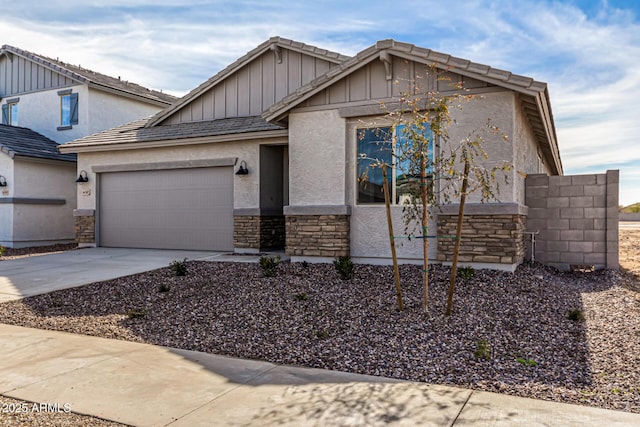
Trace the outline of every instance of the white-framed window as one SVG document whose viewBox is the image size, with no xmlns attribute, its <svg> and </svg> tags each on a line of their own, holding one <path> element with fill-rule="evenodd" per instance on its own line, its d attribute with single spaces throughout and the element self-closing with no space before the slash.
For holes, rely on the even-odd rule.
<svg viewBox="0 0 640 427">
<path fill-rule="evenodd" d="M 394 127 L 377 127 L 357 129 L 357 185 L 356 200 L 357 204 L 379 204 L 384 203 L 382 163 L 387 165 L 387 177 L 390 194 L 391 203 L 395 205 L 402 205 L 410 198 L 410 194 L 416 194 L 416 186 L 420 185 L 420 177 L 418 165 L 407 157 L 412 143 L 410 136 L 411 132 L 407 132 L 404 125 L 398 125 Z M 429 127 L 425 126 L 423 131 L 428 142 L 429 163 L 427 167 L 428 181 L 432 183 L 433 138 Z"/>
<path fill-rule="evenodd" d="M 18 126 L 19 124 L 18 103 L 19 99 L 9 99 L 6 104 L 2 105 L 2 124 L 5 124 L 13 126 Z"/>
<path fill-rule="evenodd" d="M 70 89 L 57 92 L 60 98 L 60 125 L 57 130 L 62 130 L 71 129 L 73 125 L 78 124 L 78 93 L 73 93 Z"/>
</svg>

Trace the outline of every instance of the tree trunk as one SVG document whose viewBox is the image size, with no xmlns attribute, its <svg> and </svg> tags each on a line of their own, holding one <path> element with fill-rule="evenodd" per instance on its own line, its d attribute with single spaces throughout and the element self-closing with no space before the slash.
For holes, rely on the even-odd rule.
<svg viewBox="0 0 640 427">
<path fill-rule="evenodd" d="M 428 246 L 429 248 L 428 239 L 428 203 L 427 168 L 427 157 L 423 150 L 421 157 L 421 162 L 420 166 L 421 170 L 420 180 L 422 211 L 422 230 L 423 252 L 423 272 L 424 294 L 424 304 L 423 309 L 426 313 L 428 310 L 429 284 L 428 259 Z"/>
<path fill-rule="evenodd" d="M 389 238 L 391 250 L 394 272 L 395 286 L 398 308 L 399 311 L 403 311 L 403 306 L 402 293 L 396 252 L 395 243 L 391 213 L 389 189 L 388 187 L 386 165 L 382 165 L 383 179 L 383 188 L 385 200 L 386 212 L 388 226 Z"/>
<path fill-rule="evenodd" d="M 452 311 L 453 297 L 456 277 L 459 252 L 460 248 L 462 227 L 468 181 L 469 167 L 469 163 L 468 159 L 465 159 L 465 164 L 464 168 L 462 186 L 456 232 L 456 238 L 451 269 L 450 284 L 448 292 L 448 298 L 446 311 L 445 315 L 450 315 Z"/>
</svg>

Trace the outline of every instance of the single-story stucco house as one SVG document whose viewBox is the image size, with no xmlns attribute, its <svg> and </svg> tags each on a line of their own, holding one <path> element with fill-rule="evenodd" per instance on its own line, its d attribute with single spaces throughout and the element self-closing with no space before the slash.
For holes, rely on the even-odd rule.
<svg viewBox="0 0 640 427">
<path fill-rule="evenodd" d="M 72 211 L 76 208 L 76 178 L 75 155 L 60 156 L 55 145 L 105 130 L 158 112 L 177 99 L 173 96 L 84 68 L 4 44 L 0 49 L 0 103 L 2 115 L 0 138 L 3 142 L 3 150 L 0 154 L 0 175 L 4 176 L 6 183 L 0 190 L 0 209 L 2 221 L 0 225 L 0 246 L 21 247 L 71 242 L 76 238 Z"/>
<path fill-rule="evenodd" d="M 512 270 L 523 261 L 525 249 L 523 232 L 528 209 L 525 203 L 525 174 L 559 175 L 563 172 L 546 83 L 394 40 L 383 40 L 351 57 L 275 36 L 262 44 L 156 115 L 61 145 L 61 152 L 78 154 L 78 169 L 88 171 L 89 181 L 78 186 L 78 208 L 75 213 L 78 242 L 87 246 L 199 249 L 246 252 L 284 247 L 293 260 L 325 261 L 348 254 L 357 262 L 388 263 L 390 255 L 384 206 L 379 196 L 368 194 L 358 184 L 359 130 L 388 126 L 380 103 L 392 104 L 408 86 L 421 79 L 425 91 L 437 90 L 443 95 L 454 93 L 448 81 L 462 82 L 469 94 L 482 95 L 461 109 L 452 112 L 458 124 L 450 130 L 452 140 L 465 137 L 471 128 L 482 127 L 489 118 L 509 136 L 509 141 L 487 140 L 486 149 L 492 158 L 514 163 L 508 185 L 502 185 L 498 203 L 481 204 L 472 198 L 467 208 L 468 219 L 483 223 L 474 229 L 473 247 L 461 260 L 467 264 Z M 397 250 L 403 263 L 421 260 L 421 241 L 405 241 Z M 431 229 L 445 229 L 455 221 L 456 206 L 447 206 L 432 221 Z M 447 244 L 430 244 L 430 259 L 448 261 L 450 253 Z M 392 206 L 397 230 L 402 230 L 401 205 Z M 433 77 L 432 66 L 440 72 Z"/>
</svg>

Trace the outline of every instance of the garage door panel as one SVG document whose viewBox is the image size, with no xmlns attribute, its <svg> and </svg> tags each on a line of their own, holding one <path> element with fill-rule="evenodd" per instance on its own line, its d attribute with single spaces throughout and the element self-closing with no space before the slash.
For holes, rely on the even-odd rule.
<svg viewBox="0 0 640 427">
<path fill-rule="evenodd" d="M 233 171 L 231 167 L 105 173 L 100 176 L 100 246 L 208 250 L 233 250 Z"/>
</svg>

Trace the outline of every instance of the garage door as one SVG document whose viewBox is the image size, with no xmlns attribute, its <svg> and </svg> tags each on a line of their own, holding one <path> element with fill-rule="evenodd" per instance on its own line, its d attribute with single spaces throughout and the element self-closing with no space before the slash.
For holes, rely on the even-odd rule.
<svg viewBox="0 0 640 427">
<path fill-rule="evenodd" d="M 232 167 L 210 167 L 203 168 L 100 173 L 99 210 L 99 241 L 101 246 L 143 248 L 207 250 L 233 250 L 233 172 Z"/>
</svg>

